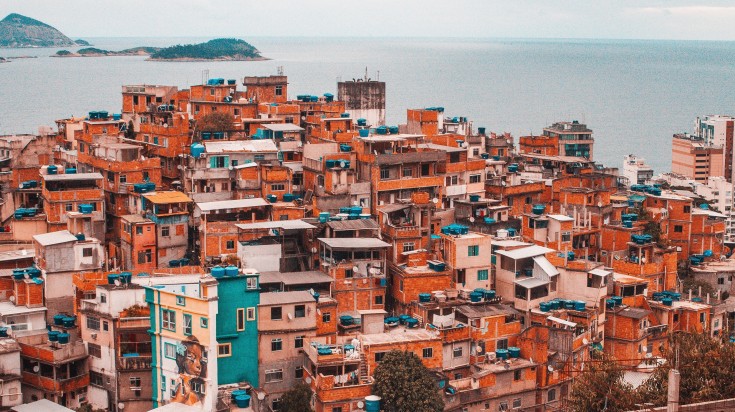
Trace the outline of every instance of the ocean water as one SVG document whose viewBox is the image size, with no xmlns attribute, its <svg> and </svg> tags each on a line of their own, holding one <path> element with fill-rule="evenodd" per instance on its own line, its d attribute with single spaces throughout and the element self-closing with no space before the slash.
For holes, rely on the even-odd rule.
<svg viewBox="0 0 735 412">
<path fill-rule="evenodd" d="M 120 111 L 122 84 L 170 84 L 184 87 L 201 82 L 207 70 L 210 77 L 239 78 L 248 75 L 271 75 L 281 66 L 289 79 L 289 95 L 335 93 L 337 80 L 363 77 L 367 68 L 369 77 L 387 82 L 387 121 L 391 124 L 405 123 L 406 109 L 443 105 L 448 116 L 468 116 L 474 124 L 498 132 L 509 131 L 516 136 L 540 133 L 545 126 L 560 120 L 580 120 L 595 131 L 595 159 L 608 166 L 621 167 L 624 154 L 632 153 L 645 157 L 658 173 L 670 170 L 670 139 L 674 132 L 691 131 L 697 115 L 735 113 L 735 96 L 730 85 L 735 76 L 735 42 L 485 39 L 319 38 L 247 38 L 270 60 L 253 62 L 148 62 L 144 57 L 50 58 L 59 49 L 0 49 L 0 57 L 39 56 L 0 65 L 0 134 L 36 132 L 39 125 L 55 125 L 53 120 L 94 110 Z M 95 47 L 114 50 L 137 46 L 163 46 L 207 40 L 195 38 L 90 38 Z"/>
</svg>

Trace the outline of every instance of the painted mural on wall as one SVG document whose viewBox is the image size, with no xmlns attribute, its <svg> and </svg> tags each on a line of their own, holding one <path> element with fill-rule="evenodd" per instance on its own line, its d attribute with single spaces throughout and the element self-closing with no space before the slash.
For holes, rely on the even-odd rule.
<svg viewBox="0 0 735 412">
<path fill-rule="evenodd" d="M 176 364 L 178 368 L 178 378 L 176 386 L 172 389 L 171 402 L 182 403 L 186 405 L 200 406 L 204 403 L 207 372 L 207 364 L 208 362 L 206 349 L 202 346 L 197 338 L 193 336 L 189 336 L 184 340 L 176 344 Z"/>
</svg>

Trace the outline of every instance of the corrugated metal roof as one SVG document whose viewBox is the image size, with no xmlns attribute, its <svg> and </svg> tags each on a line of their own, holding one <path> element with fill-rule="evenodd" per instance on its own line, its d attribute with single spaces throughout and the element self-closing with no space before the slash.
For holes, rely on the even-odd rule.
<svg viewBox="0 0 735 412">
<path fill-rule="evenodd" d="M 548 280 L 544 280 L 536 278 L 525 278 L 519 279 L 514 280 L 514 283 L 525 288 L 530 289 L 540 286 L 546 285 L 550 283 Z"/>
<path fill-rule="evenodd" d="M 158 204 L 181 203 L 186 202 L 190 202 L 194 201 L 185 194 L 181 192 L 175 191 L 167 191 L 163 192 L 154 192 L 141 195 L 147 200 L 153 203 Z"/>
<path fill-rule="evenodd" d="M 380 229 L 376 221 L 372 219 L 359 219 L 355 220 L 332 221 L 327 223 L 330 228 L 335 231 L 365 230 L 371 230 Z"/>
<path fill-rule="evenodd" d="M 596 268 L 587 272 L 590 273 L 590 274 L 602 277 L 610 276 L 608 275 L 612 274 L 612 271 L 605 270 L 600 268 Z"/>
<path fill-rule="evenodd" d="M 299 132 L 304 130 L 304 129 L 294 124 L 286 123 L 276 123 L 272 124 L 265 124 L 261 127 L 272 131 L 295 132 Z"/>
<path fill-rule="evenodd" d="M 318 238 L 319 241 L 332 248 L 381 248 L 388 247 L 391 245 L 377 238 Z"/>
<path fill-rule="evenodd" d="M 62 181 L 85 180 L 100 180 L 104 177 L 100 173 L 96 172 L 92 173 L 63 174 L 49 175 L 43 175 L 43 179 L 48 182 L 55 181 Z"/>
<path fill-rule="evenodd" d="M 533 261 L 549 276 L 555 276 L 559 274 L 559 272 L 557 268 L 547 260 L 545 256 L 537 256 L 533 257 Z"/>
<path fill-rule="evenodd" d="M 236 209 L 242 208 L 257 207 L 269 205 L 267 201 L 261 198 L 254 198 L 250 199 L 242 199 L 219 201 L 196 203 L 197 207 L 203 212 L 207 212 L 215 210 Z"/>
<path fill-rule="evenodd" d="M 261 139 L 257 140 L 220 141 L 215 141 L 203 142 L 205 147 L 206 153 L 214 153 L 241 152 L 277 152 L 278 150 L 276 143 L 269 139 Z"/>
<path fill-rule="evenodd" d="M 411 207 L 411 205 L 409 204 L 395 203 L 393 204 L 388 204 L 380 206 L 378 206 L 378 210 L 379 212 L 388 213 L 394 212 L 400 210 L 406 209 Z"/>
<path fill-rule="evenodd" d="M 294 291 L 290 292 L 276 292 L 260 293 L 260 302 L 259 306 L 272 305 L 280 305 L 292 303 L 297 303 L 315 301 L 313 296 L 307 291 Z"/>
<path fill-rule="evenodd" d="M 525 258 L 529 258 L 546 254 L 554 250 L 548 248 L 536 245 L 532 245 L 527 247 L 517 249 L 509 250 L 499 250 L 495 253 L 516 260 Z"/>
<path fill-rule="evenodd" d="M 20 412 L 73 412 L 73 410 L 62 406 L 46 399 L 40 399 L 40 400 L 26 404 L 15 406 L 11 408 L 13 411 Z"/>
<path fill-rule="evenodd" d="M 289 272 L 285 273 L 279 272 L 262 272 L 260 275 L 260 284 L 278 283 L 282 283 L 287 286 L 313 284 L 316 283 L 330 283 L 334 281 L 334 279 L 325 273 L 318 271 L 305 271 L 301 272 Z"/>
<path fill-rule="evenodd" d="M 77 238 L 72 233 L 67 230 L 58 231 L 42 234 L 34 235 L 33 237 L 40 245 L 45 246 L 71 242 L 76 242 Z"/>
<path fill-rule="evenodd" d="M 285 230 L 302 229 L 313 229 L 316 227 L 302 220 L 280 220 L 276 221 L 258 222 L 253 223 L 239 224 L 234 225 L 239 228 L 244 230 L 255 229 L 281 229 Z"/>
</svg>

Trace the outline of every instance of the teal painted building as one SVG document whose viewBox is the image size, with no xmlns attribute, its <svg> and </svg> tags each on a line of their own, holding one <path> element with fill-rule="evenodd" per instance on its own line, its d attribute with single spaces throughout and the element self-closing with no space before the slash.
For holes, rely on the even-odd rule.
<svg viewBox="0 0 735 412">
<path fill-rule="evenodd" d="M 216 338 L 219 345 L 218 350 L 218 383 L 221 385 L 242 382 L 248 382 L 254 387 L 258 388 L 258 350 L 257 307 L 260 302 L 259 274 L 251 269 L 244 269 L 239 276 L 224 276 L 216 278 L 218 282 L 219 309 L 216 318 Z M 224 353 L 229 349 L 230 353 Z"/>
</svg>

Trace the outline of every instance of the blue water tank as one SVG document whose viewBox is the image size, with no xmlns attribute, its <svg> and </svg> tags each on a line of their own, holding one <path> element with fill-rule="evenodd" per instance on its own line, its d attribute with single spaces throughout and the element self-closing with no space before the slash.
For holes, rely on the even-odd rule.
<svg viewBox="0 0 735 412">
<path fill-rule="evenodd" d="M 615 306 L 621 306 L 623 303 L 623 297 L 619 296 L 612 296 L 611 299 L 612 300 L 614 301 Z"/>
<path fill-rule="evenodd" d="M 550 310 L 550 304 L 547 302 L 541 302 L 539 305 L 541 312 L 549 312 Z"/>
<path fill-rule="evenodd" d="M 93 206 L 90 204 L 79 204 L 78 207 L 78 212 L 84 214 L 89 214 L 93 212 Z"/>
<path fill-rule="evenodd" d="M 425 302 L 423 303 L 430 302 L 431 296 L 431 294 L 429 293 L 419 293 L 419 302 Z"/>
<path fill-rule="evenodd" d="M 506 360 L 509 356 L 509 353 L 507 349 L 497 349 L 495 352 L 498 359 Z"/>
<path fill-rule="evenodd" d="M 340 118 L 349 118 L 350 116 L 350 114 L 346 112 L 340 114 Z"/>
<path fill-rule="evenodd" d="M 312 95 L 311 97 L 310 95 L 309 101 L 312 102 L 318 102 L 319 98 L 318 96 Z"/>
<path fill-rule="evenodd" d="M 342 325 L 349 326 L 354 324 L 354 319 L 352 316 L 348 315 L 342 315 L 344 316 L 340 316 L 340 322 Z"/>
<path fill-rule="evenodd" d="M 334 99 L 334 95 L 330 93 L 324 93 L 323 96 L 324 97 L 326 102 L 332 102 Z"/>
<path fill-rule="evenodd" d="M 119 274 L 113 273 L 107 275 L 108 284 L 113 285 L 115 284 L 115 281 L 119 279 Z"/>
<path fill-rule="evenodd" d="M 61 333 L 58 331 L 49 331 L 48 334 L 48 340 L 51 342 L 57 342 L 58 340 L 58 335 Z"/>
<path fill-rule="evenodd" d="M 534 204 L 532 208 L 532 213 L 538 215 L 540 215 L 544 213 L 545 209 L 545 205 L 541 204 Z"/>
<path fill-rule="evenodd" d="M 202 144 L 198 143 L 193 143 L 190 147 L 190 152 L 192 157 L 197 158 L 198 158 L 205 152 L 205 148 Z"/>
<path fill-rule="evenodd" d="M 484 298 L 487 300 L 491 300 L 495 298 L 496 296 L 496 291 L 491 289 L 486 289 L 484 292 Z"/>
<path fill-rule="evenodd" d="M 343 152 L 351 152 L 352 148 L 351 145 L 342 143 L 341 145 L 340 143 L 340 151 Z"/>
<path fill-rule="evenodd" d="M 61 344 L 67 344 L 69 343 L 70 335 L 67 333 L 60 333 L 57 335 L 58 339 L 58 343 Z"/>
<path fill-rule="evenodd" d="M 63 317 L 62 323 L 63 327 L 70 328 L 74 327 L 75 325 L 76 317 L 73 316 Z"/>
<path fill-rule="evenodd" d="M 237 276 L 239 273 L 239 271 L 237 267 L 233 265 L 230 265 L 225 268 L 225 276 Z"/>
<path fill-rule="evenodd" d="M 586 302 L 582 301 L 575 301 L 574 304 L 574 309 L 578 311 L 585 311 L 586 309 Z"/>
<path fill-rule="evenodd" d="M 132 272 L 122 272 L 120 275 L 120 279 L 121 283 L 125 284 L 129 284 L 132 282 L 132 278 L 133 276 Z"/>
<path fill-rule="evenodd" d="M 367 120 L 364 118 L 360 118 L 358 119 L 357 120 L 357 125 L 360 126 L 367 126 Z"/>
<path fill-rule="evenodd" d="M 325 167 L 328 169 L 334 168 L 336 164 L 337 160 L 333 159 L 326 159 L 325 162 Z"/>
<path fill-rule="evenodd" d="M 359 133 L 359 137 L 368 137 L 370 132 L 369 133 L 369 129 L 360 129 L 358 133 Z"/>
<path fill-rule="evenodd" d="M 274 203 L 278 201 L 278 199 L 277 195 L 270 194 L 266 196 L 267 201 L 271 203 Z"/>
<path fill-rule="evenodd" d="M 473 292 L 471 293 L 470 294 L 470 301 L 473 303 L 477 303 L 481 301 L 484 295 L 483 293 L 477 292 Z"/>
<path fill-rule="evenodd" d="M 481 135 L 485 135 L 486 131 L 486 128 L 484 127 L 478 127 L 478 133 Z"/>
<path fill-rule="evenodd" d="M 417 328 L 419 325 L 419 323 L 418 319 L 412 318 L 410 318 L 406 320 L 406 327 L 409 328 Z"/>
<path fill-rule="evenodd" d="M 480 199 L 480 195 L 476 194 L 473 194 L 469 195 L 469 200 L 472 202 L 478 202 Z"/>
<path fill-rule="evenodd" d="M 397 317 L 388 317 L 384 319 L 384 324 L 395 324 L 399 323 L 399 318 Z"/>
<path fill-rule="evenodd" d="M 517 172 L 519 167 L 517 163 L 516 165 L 515 163 L 508 166 L 508 171 L 512 173 L 513 173 Z"/>
<path fill-rule="evenodd" d="M 325 223 L 328 221 L 330 214 L 329 212 L 320 212 L 319 215 L 319 222 L 321 223 Z"/>
<path fill-rule="evenodd" d="M 390 134 L 397 134 L 399 133 L 399 129 L 398 126 L 391 126 L 387 129 L 389 129 Z"/>
<path fill-rule="evenodd" d="M 388 132 L 388 127 L 386 126 L 380 126 L 376 128 L 376 133 L 380 135 L 386 135 Z"/>
<path fill-rule="evenodd" d="M 380 402 L 381 398 L 379 396 L 371 395 L 370 395 L 365 397 L 365 412 L 380 412 Z"/>
<path fill-rule="evenodd" d="M 670 298 L 668 297 L 661 299 L 661 303 L 665 306 L 672 306 L 673 302 L 674 301 Z"/>
<path fill-rule="evenodd" d="M 81 233 L 79 233 L 74 236 L 76 237 L 78 241 L 84 241 L 86 238 L 85 234 Z"/>
<path fill-rule="evenodd" d="M 53 319 L 54 325 L 59 326 L 63 325 L 63 319 L 67 316 L 63 314 L 57 314 L 53 316 Z"/>
<path fill-rule="evenodd" d="M 520 356 L 520 348 L 516 347 L 509 347 L 508 350 L 508 352 L 511 358 L 519 358 Z"/>
<path fill-rule="evenodd" d="M 247 391 L 243 390 L 233 390 L 235 391 L 231 392 L 231 398 L 233 402 L 235 401 L 236 397 L 240 396 L 247 395 Z"/>
<path fill-rule="evenodd" d="M 75 168 L 66 168 L 65 170 L 65 174 L 75 174 L 77 173 L 77 169 Z"/>
<path fill-rule="evenodd" d="M 49 165 L 47 168 L 47 174 L 50 175 L 56 175 L 58 171 L 58 167 L 55 165 Z"/>
<path fill-rule="evenodd" d="M 235 402 L 238 408 L 248 408 L 250 404 L 250 399 L 252 398 L 248 395 L 241 395 L 235 397 Z"/>
<path fill-rule="evenodd" d="M 216 278 L 220 278 L 224 276 L 225 276 L 225 268 L 218 266 L 216 266 L 211 269 L 211 275 Z"/>
<path fill-rule="evenodd" d="M 411 318 L 411 316 L 406 314 L 403 314 L 398 316 L 400 324 L 405 324 L 407 320 Z"/>
<path fill-rule="evenodd" d="M 120 120 L 121 120 L 122 115 L 119 113 L 114 113 L 113 116 L 113 120 L 119 121 Z"/>
</svg>

